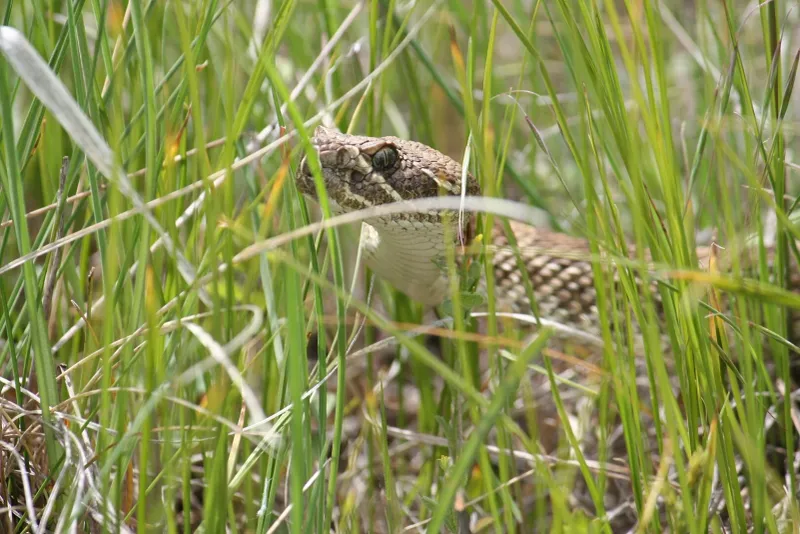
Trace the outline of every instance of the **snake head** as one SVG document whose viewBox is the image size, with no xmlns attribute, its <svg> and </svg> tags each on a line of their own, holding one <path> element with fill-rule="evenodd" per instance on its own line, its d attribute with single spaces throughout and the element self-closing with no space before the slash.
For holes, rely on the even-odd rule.
<svg viewBox="0 0 800 534">
<path fill-rule="evenodd" d="M 321 126 L 315 130 L 312 140 L 322 171 L 322 177 L 334 212 L 353 211 L 387 203 L 441 195 L 461 195 L 462 166 L 449 157 L 423 144 L 394 137 L 370 137 L 344 134 Z M 297 179 L 297 186 L 300 191 L 313 199 L 318 200 L 317 193 L 307 155 L 301 162 Z M 466 195 L 478 195 L 480 191 L 476 180 L 469 174 Z"/>
</svg>

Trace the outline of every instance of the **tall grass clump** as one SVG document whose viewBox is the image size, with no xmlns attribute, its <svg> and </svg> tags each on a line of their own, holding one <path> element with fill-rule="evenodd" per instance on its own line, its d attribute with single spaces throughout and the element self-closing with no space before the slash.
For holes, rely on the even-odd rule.
<svg viewBox="0 0 800 534">
<path fill-rule="evenodd" d="M 205 0 L 201 2 L 96 0 L 8 1 L 0 7 L 0 305 L 0 532 L 47 532 L 794 532 L 800 529 L 797 383 L 800 321 L 800 221 L 794 85 L 800 51 L 796 29 L 800 13 L 792 3 L 557 0 L 452 2 Z M 363 268 L 359 246 L 361 213 L 335 217 L 315 158 L 309 158 L 321 201 L 308 203 L 293 184 L 299 160 L 313 154 L 312 131 L 321 124 L 347 132 L 419 140 L 465 163 L 487 198 L 476 207 L 476 253 L 462 262 L 449 250 L 445 267 L 460 270 L 447 301 L 434 310 L 424 308 Z M 576 259 L 592 264 L 598 332 L 578 332 L 541 320 L 535 298 L 526 313 L 509 313 L 492 270 L 491 228 L 501 225 L 518 259 L 522 290 L 534 294 L 510 219 L 587 238 Z"/>
</svg>

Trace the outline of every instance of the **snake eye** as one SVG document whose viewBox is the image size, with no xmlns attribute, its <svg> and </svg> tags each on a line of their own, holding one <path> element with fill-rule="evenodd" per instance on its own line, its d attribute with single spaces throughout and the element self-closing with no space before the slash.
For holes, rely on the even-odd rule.
<svg viewBox="0 0 800 534">
<path fill-rule="evenodd" d="M 373 155 L 372 160 L 373 168 L 380 171 L 394 166 L 399 157 L 397 150 L 393 147 L 389 146 L 385 146 L 379 150 Z"/>
</svg>

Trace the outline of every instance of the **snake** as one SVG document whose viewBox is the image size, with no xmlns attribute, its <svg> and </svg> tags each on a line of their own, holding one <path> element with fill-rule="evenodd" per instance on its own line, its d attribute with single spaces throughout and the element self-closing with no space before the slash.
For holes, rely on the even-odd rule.
<svg viewBox="0 0 800 534">
<path fill-rule="evenodd" d="M 295 179 L 298 192 L 319 203 L 319 198 L 309 157 L 317 157 L 331 213 L 341 214 L 393 203 L 446 195 L 480 196 L 481 189 L 477 180 L 452 158 L 425 144 L 392 136 L 374 137 L 344 133 L 319 125 L 310 138 L 314 151 L 301 159 Z M 495 282 L 496 308 L 529 315 L 533 309 L 528 281 L 539 318 L 599 337 L 601 333 L 600 313 L 590 243 L 588 239 L 509 220 L 508 227 L 514 235 L 514 246 L 508 238 L 507 229 L 499 220 L 486 233 L 492 247 L 491 266 Z M 462 218 L 446 210 L 428 210 L 419 212 L 380 214 L 363 220 L 361 244 L 365 263 L 375 274 L 412 299 L 424 305 L 435 306 L 442 303 L 450 293 L 449 275 L 441 264 L 449 246 L 465 245 L 464 238 L 474 239 L 475 213 Z M 789 340 L 800 340 L 800 311 L 789 309 Z M 800 292 L 800 269 L 795 261 L 790 267 L 787 285 L 792 292 Z M 700 246 L 696 251 L 699 264 L 707 263 L 713 253 L 710 246 Z M 659 317 L 663 319 L 663 302 L 659 291 L 652 291 Z M 634 253 L 634 245 L 628 244 L 629 252 Z M 634 335 L 642 336 L 637 325 Z M 659 280 L 652 280 L 654 290 Z"/>
</svg>

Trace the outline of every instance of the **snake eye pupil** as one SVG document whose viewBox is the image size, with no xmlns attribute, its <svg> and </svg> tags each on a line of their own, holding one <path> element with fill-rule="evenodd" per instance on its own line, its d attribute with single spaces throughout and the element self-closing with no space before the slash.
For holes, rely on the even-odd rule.
<svg viewBox="0 0 800 534">
<path fill-rule="evenodd" d="M 398 158 L 398 153 L 394 147 L 386 146 L 377 151 L 373 156 L 372 160 L 373 166 L 376 170 L 383 170 L 394 166 Z"/>
</svg>

